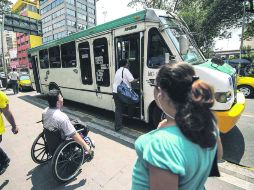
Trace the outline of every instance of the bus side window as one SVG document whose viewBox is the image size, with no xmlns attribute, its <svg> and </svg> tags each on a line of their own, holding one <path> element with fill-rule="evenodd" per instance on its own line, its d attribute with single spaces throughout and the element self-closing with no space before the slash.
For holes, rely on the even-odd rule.
<svg viewBox="0 0 254 190">
<path fill-rule="evenodd" d="M 60 56 L 60 50 L 59 46 L 57 46 L 49 48 L 49 56 L 50 64 L 50 68 L 59 68 L 61 67 Z"/>
<path fill-rule="evenodd" d="M 164 64 L 165 64 L 165 54 L 168 53 L 171 55 L 173 55 L 172 54 L 167 46 L 165 42 L 156 28 L 151 28 L 149 31 L 149 35 L 148 58 L 148 63 L 147 63 L 149 68 L 157 68 Z"/>
<path fill-rule="evenodd" d="M 108 86 L 110 85 L 109 68 L 108 49 L 107 39 L 105 38 L 102 38 L 94 40 L 93 44 L 94 50 L 94 60 L 95 66 L 96 84 L 99 86 Z"/>
<path fill-rule="evenodd" d="M 62 45 L 61 46 L 61 53 L 62 63 L 62 67 L 65 68 L 76 67 L 76 51 L 75 42 L 73 41 Z"/>
<path fill-rule="evenodd" d="M 45 69 L 49 68 L 48 52 L 48 50 L 47 49 L 43 49 L 45 50 L 40 50 L 39 52 L 40 66 L 41 69 Z"/>
<path fill-rule="evenodd" d="M 89 43 L 87 42 L 83 42 L 78 45 L 79 53 L 80 65 L 81 73 L 82 83 L 85 84 L 91 84 L 93 83 L 92 76 L 91 62 L 90 55 L 90 50 Z"/>
</svg>

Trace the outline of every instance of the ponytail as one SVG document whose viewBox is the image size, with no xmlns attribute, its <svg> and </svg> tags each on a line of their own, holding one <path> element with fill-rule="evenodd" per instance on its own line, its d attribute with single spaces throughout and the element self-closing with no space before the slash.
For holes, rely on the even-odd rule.
<svg viewBox="0 0 254 190">
<path fill-rule="evenodd" d="M 210 109 L 213 106 L 214 102 L 213 90 L 211 86 L 204 82 L 200 80 L 193 82 L 191 90 L 188 98 L 187 98 L 185 103 L 181 104 L 181 103 L 177 105 L 177 112 L 175 118 L 177 124 L 181 130 L 184 135 L 190 140 L 195 143 L 200 145 L 203 148 L 213 147 L 216 143 L 216 138 L 214 132 L 216 120 Z"/>
<path fill-rule="evenodd" d="M 173 65 L 167 64 L 161 67 L 156 78 L 156 82 L 160 88 L 164 90 L 170 98 L 174 104 L 176 109 L 175 120 L 180 129 L 185 136 L 191 141 L 199 145 L 203 148 L 214 147 L 216 143 L 216 138 L 214 134 L 216 120 L 213 114 L 210 109 L 214 103 L 214 95 L 213 88 L 208 84 L 200 80 L 195 76 L 195 72 L 192 66 L 188 64 L 182 63 L 178 63 Z"/>
</svg>

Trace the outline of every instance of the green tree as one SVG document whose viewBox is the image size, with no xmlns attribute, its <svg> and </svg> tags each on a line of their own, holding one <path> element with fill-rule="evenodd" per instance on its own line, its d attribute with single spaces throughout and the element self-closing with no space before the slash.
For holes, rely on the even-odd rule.
<svg viewBox="0 0 254 190">
<path fill-rule="evenodd" d="M 194 37 L 198 45 L 204 52 L 210 48 L 215 37 L 225 37 L 229 36 L 229 33 L 224 31 L 230 28 L 236 26 L 240 26 L 243 14 L 243 0 L 131 0 L 128 6 L 132 6 L 142 5 L 149 8 L 156 8 L 169 10 L 174 11 L 183 18 L 188 26 Z M 246 13 L 248 20 L 254 19 L 251 16 L 251 11 Z"/>
</svg>

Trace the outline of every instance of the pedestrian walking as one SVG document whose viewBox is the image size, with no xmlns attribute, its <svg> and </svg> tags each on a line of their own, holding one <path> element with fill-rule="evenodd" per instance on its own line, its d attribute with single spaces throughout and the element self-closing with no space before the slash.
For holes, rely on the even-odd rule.
<svg viewBox="0 0 254 190">
<path fill-rule="evenodd" d="M 222 157 L 222 147 L 218 130 L 216 126 L 216 120 L 209 108 L 214 104 L 213 90 L 211 86 L 196 77 L 193 67 L 188 64 L 180 63 L 171 65 L 164 65 L 159 71 L 155 81 L 154 94 L 154 98 L 158 107 L 165 113 L 166 119 L 161 122 L 156 129 L 139 137 L 135 143 L 135 147 L 138 157 L 133 169 L 132 182 L 132 190 L 145 190 L 149 189 L 154 190 L 204 190 L 204 185 L 209 175 L 216 153 L 219 159 Z"/>
<path fill-rule="evenodd" d="M 123 81 L 130 89 L 131 87 L 131 83 L 137 82 L 138 80 L 139 79 L 134 79 L 133 75 L 131 73 L 128 68 L 129 65 L 126 59 L 122 59 L 119 63 L 120 68 L 116 71 L 114 79 L 113 88 L 113 97 L 115 105 L 115 123 L 114 125 L 115 131 L 119 131 L 122 127 L 122 115 L 124 104 L 120 99 L 118 96 L 117 92 L 117 88 L 119 84 Z"/>
<path fill-rule="evenodd" d="M 0 144 L 2 140 L 2 136 L 5 131 L 4 122 L 2 117 L 2 113 L 3 113 L 5 117 L 11 125 L 12 126 L 12 130 L 13 134 L 17 134 L 19 130 L 16 125 L 15 120 L 10 109 L 9 108 L 9 101 L 6 95 L 1 91 L 0 92 L 0 108 L 1 112 L 0 119 Z M 0 175 L 2 175 L 5 171 L 6 169 L 9 165 L 10 159 L 7 155 L 0 146 Z"/>
<path fill-rule="evenodd" d="M 19 74 L 17 73 L 15 68 L 13 68 L 13 69 L 8 75 L 10 79 L 10 81 L 13 91 L 14 94 L 18 94 L 18 84 Z"/>
</svg>

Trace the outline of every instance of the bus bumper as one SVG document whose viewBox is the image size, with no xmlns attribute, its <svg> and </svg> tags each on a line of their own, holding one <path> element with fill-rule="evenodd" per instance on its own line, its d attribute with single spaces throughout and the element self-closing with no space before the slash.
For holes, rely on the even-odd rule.
<svg viewBox="0 0 254 190">
<path fill-rule="evenodd" d="M 237 92 L 237 102 L 232 106 L 230 110 L 224 111 L 214 111 L 214 113 L 217 119 L 219 130 L 220 128 L 220 132 L 225 133 L 229 132 L 235 125 L 238 120 L 240 117 L 245 107 L 245 99 L 244 95 L 240 92 Z"/>
</svg>

